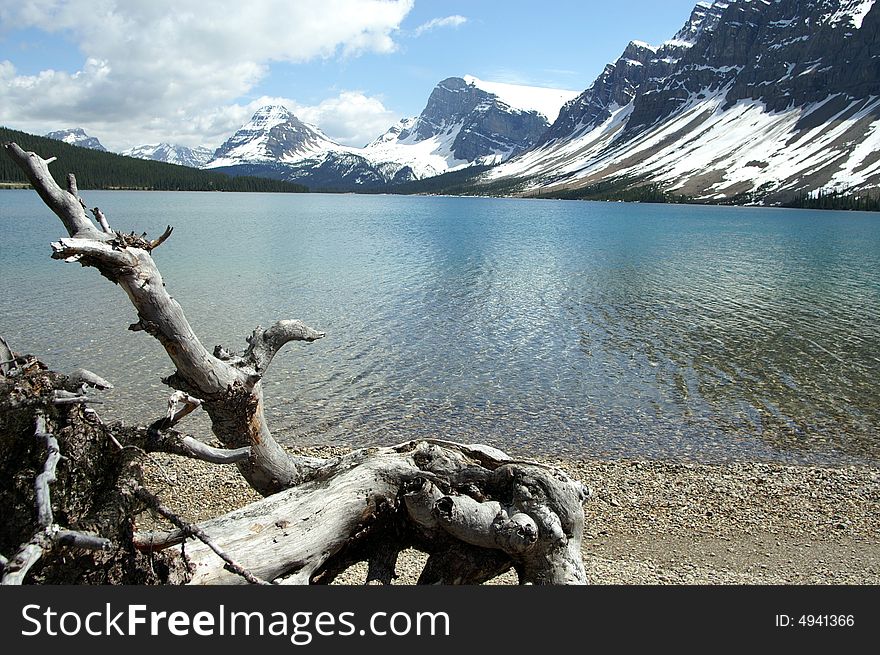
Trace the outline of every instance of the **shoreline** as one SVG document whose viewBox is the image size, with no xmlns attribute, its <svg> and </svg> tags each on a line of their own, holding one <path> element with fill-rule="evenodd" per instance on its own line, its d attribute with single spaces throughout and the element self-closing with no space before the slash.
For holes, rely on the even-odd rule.
<svg viewBox="0 0 880 655">
<path fill-rule="evenodd" d="M 880 585 L 880 540 L 876 531 L 880 504 L 880 467 L 867 465 L 822 466 L 757 462 L 702 464 L 665 460 L 607 459 L 558 459 L 532 458 L 558 467 L 588 485 L 594 493 L 585 503 L 584 562 L 591 584 L 655 585 L 730 584 Z M 145 483 L 172 509 L 188 520 L 198 521 L 229 511 L 259 498 L 231 466 L 214 465 L 153 452 L 144 463 Z M 408 550 L 399 559 L 396 584 L 414 584 L 425 556 Z M 338 578 L 336 584 L 362 584 L 367 568 L 359 564 Z M 347 451 L 338 447 L 302 448 L 304 454 L 326 457 Z M 489 584 L 516 584 L 515 576 L 510 572 Z M 143 516 L 139 529 L 150 527 L 154 519 Z"/>
</svg>

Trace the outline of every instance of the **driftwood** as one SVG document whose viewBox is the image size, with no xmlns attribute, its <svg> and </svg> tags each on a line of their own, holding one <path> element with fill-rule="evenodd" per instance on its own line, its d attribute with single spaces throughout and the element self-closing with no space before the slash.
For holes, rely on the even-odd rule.
<svg viewBox="0 0 880 655">
<path fill-rule="evenodd" d="M 136 481 L 129 484 L 129 493 L 169 518 L 178 528 L 171 532 L 133 533 L 130 544 L 142 553 L 161 554 L 176 573 L 167 579 L 195 584 L 221 584 L 263 581 L 292 584 L 327 583 L 355 562 L 368 561 L 368 582 L 389 583 L 394 577 L 398 553 L 412 546 L 430 555 L 419 583 L 478 584 L 514 567 L 522 584 L 579 584 L 587 582 L 580 553 L 587 488 L 557 469 L 532 462 L 515 461 L 490 446 L 459 444 L 436 439 L 418 439 L 391 447 L 363 449 L 327 460 L 299 455 L 282 447 L 273 437 L 264 417 L 262 379 L 277 351 L 290 341 L 312 342 L 326 335 L 296 320 L 281 320 L 265 330 L 257 326 L 243 351 L 237 353 L 220 347 L 208 352 L 192 330 L 179 304 L 169 295 L 151 252 L 172 234 L 170 226 L 157 240 L 112 231 L 108 218 L 97 207 L 90 211 L 101 227 L 88 218 L 73 175 L 68 175 L 66 191 L 55 184 L 45 159 L 10 142 L 4 147 L 69 233 L 52 245 L 52 257 L 94 268 L 125 291 L 139 318 L 129 329 L 149 333 L 161 343 L 177 370 L 163 382 L 176 389 L 166 414 L 137 438 L 117 447 L 167 451 L 177 455 L 237 466 L 244 479 L 265 498 L 228 514 L 194 525 L 174 515 Z M 198 408 L 207 412 L 222 448 L 214 448 L 172 429 L 183 417 Z M 71 376 L 66 396 L 57 391 L 53 403 L 78 403 L 92 402 L 81 385 L 110 385 L 93 374 Z"/>
</svg>

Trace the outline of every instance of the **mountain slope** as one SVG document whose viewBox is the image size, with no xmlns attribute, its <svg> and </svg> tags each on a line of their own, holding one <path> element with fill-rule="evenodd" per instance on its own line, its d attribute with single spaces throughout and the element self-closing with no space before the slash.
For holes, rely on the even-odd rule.
<svg viewBox="0 0 880 655">
<path fill-rule="evenodd" d="M 203 147 L 191 148 L 180 145 L 165 143 L 143 145 L 128 149 L 120 153 L 125 156 L 198 168 L 202 167 L 212 159 L 214 151 Z"/>
<path fill-rule="evenodd" d="M 634 185 L 658 183 L 664 190 L 709 201 L 758 200 L 776 202 L 819 189 L 858 192 L 880 187 L 880 11 L 873 0 L 732 0 L 698 4 L 682 31 L 658 48 L 635 42 L 582 94 L 567 104 L 536 148 L 485 174 L 485 182 L 518 184 L 522 193 L 551 193 L 583 188 L 611 180 L 628 180 Z"/>
<path fill-rule="evenodd" d="M 45 135 L 46 138 L 62 141 L 69 144 L 105 152 L 107 151 L 97 138 L 90 136 L 81 128 L 69 128 L 67 129 L 52 131 Z"/>
</svg>

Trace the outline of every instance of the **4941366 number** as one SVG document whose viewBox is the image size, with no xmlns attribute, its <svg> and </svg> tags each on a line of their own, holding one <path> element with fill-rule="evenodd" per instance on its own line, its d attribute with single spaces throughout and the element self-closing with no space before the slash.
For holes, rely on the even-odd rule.
<svg viewBox="0 0 880 655">
<path fill-rule="evenodd" d="M 828 627 L 832 628 L 839 627 L 851 627 L 855 625 L 855 617 L 851 614 L 831 614 L 813 615 L 803 614 L 798 617 L 784 614 L 777 614 L 775 621 L 776 627 Z"/>
</svg>

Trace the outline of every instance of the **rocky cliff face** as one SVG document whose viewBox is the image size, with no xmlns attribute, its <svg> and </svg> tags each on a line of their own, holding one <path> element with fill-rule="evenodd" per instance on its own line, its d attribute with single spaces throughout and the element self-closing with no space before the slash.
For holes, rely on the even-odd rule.
<svg viewBox="0 0 880 655">
<path fill-rule="evenodd" d="M 760 100 L 772 112 L 822 101 L 835 92 L 851 98 L 865 98 L 880 90 L 880 63 L 878 45 L 878 11 L 871 11 L 874 0 L 777 0 L 771 3 L 745 0 L 713 3 L 707 14 L 711 19 L 682 53 L 676 65 L 665 75 L 653 75 L 635 104 L 628 131 L 661 120 L 685 104 L 691 96 L 706 90 L 726 88 L 726 108 L 741 100 Z"/>
<path fill-rule="evenodd" d="M 880 141 L 880 10 L 873 0 L 719 0 L 713 3 L 699 2 L 681 31 L 657 48 L 633 41 L 587 90 L 568 104 L 535 148 L 486 176 L 494 180 L 525 180 L 528 192 L 582 188 L 606 180 L 628 180 L 635 184 L 659 183 L 667 190 L 707 199 L 781 200 L 792 195 L 824 188 L 852 192 L 880 186 L 880 158 L 875 154 Z"/>
<path fill-rule="evenodd" d="M 658 47 L 639 41 L 630 42 L 618 60 L 606 66 L 602 73 L 592 85 L 576 98 L 564 106 L 558 118 L 541 139 L 542 144 L 587 132 L 609 119 L 613 112 L 627 105 L 648 92 L 651 88 L 674 73 L 678 64 L 700 38 L 714 31 L 719 22 L 727 3 L 701 3 L 697 4 L 684 26 L 668 41 Z"/>
<path fill-rule="evenodd" d="M 497 96 L 462 78 L 452 77 L 441 81 L 432 92 L 424 109 L 412 127 L 400 133 L 399 141 L 422 141 L 457 131 L 450 149 L 455 159 L 471 162 L 490 156 L 506 159 L 527 149 L 536 143 L 549 125 L 547 118 L 535 111 L 526 111 L 510 106 Z"/>
</svg>

